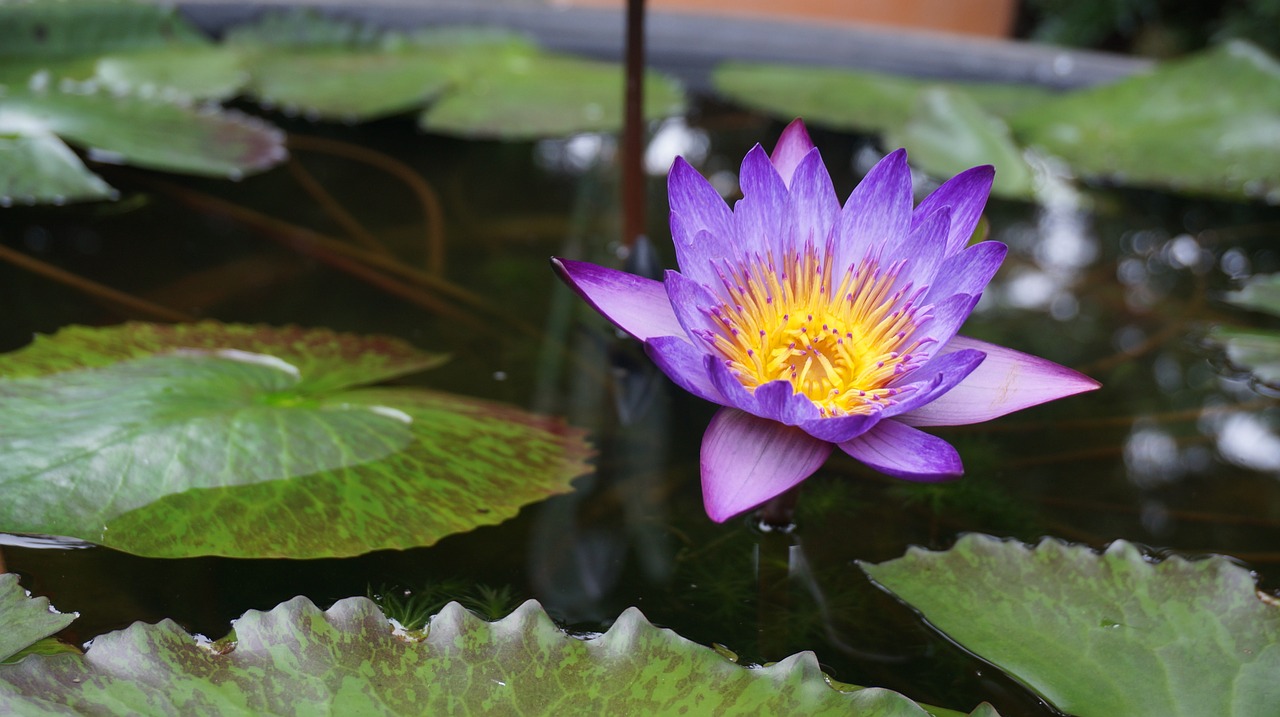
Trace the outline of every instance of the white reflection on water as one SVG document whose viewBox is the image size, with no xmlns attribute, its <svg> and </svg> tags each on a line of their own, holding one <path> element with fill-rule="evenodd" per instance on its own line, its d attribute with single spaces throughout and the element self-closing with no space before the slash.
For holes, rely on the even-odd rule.
<svg viewBox="0 0 1280 717">
<path fill-rule="evenodd" d="M 1238 413 L 1224 417 L 1218 425 L 1218 448 L 1224 458 L 1234 464 L 1259 471 L 1280 473 L 1280 437 L 1263 417 L 1249 413 Z"/>
<path fill-rule="evenodd" d="M 710 138 L 705 130 L 689 127 L 683 117 L 669 118 L 662 122 L 650 140 L 644 154 L 645 169 L 651 176 L 665 176 L 676 158 L 683 157 L 694 166 L 698 166 L 706 159 L 710 146 Z"/>
</svg>

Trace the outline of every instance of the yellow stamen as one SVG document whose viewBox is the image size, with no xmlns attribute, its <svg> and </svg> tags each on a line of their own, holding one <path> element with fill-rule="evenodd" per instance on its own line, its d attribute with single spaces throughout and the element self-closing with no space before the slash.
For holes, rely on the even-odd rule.
<svg viewBox="0 0 1280 717">
<path fill-rule="evenodd" d="M 912 336 L 917 326 L 928 317 L 930 307 L 917 305 L 924 292 L 897 285 L 902 263 L 882 269 L 874 259 L 849 269 L 833 283 L 831 265 L 811 247 L 779 258 L 769 255 L 724 272 L 723 303 L 709 312 L 719 331 L 708 338 L 729 367 L 749 391 L 775 380 L 788 380 L 796 393 L 804 394 L 827 416 L 874 413 L 892 401 L 903 389 L 889 386 L 894 377 L 919 366 L 922 357 L 914 355 L 924 343 Z"/>
</svg>

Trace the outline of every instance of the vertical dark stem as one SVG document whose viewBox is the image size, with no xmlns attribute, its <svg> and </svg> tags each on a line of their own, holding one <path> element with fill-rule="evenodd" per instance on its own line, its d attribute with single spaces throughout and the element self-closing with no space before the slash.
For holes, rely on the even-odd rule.
<svg viewBox="0 0 1280 717">
<path fill-rule="evenodd" d="M 643 0 L 628 0 L 626 22 L 626 68 L 625 107 L 622 150 L 622 167 L 623 245 L 630 248 L 645 231 L 645 180 L 643 168 L 644 117 L 643 110 L 645 10 Z"/>
<path fill-rule="evenodd" d="M 794 525 L 794 517 L 799 498 L 801 484 L 794 487 L 765 503 L 762 507 L 760 514 L 761 525 L 767 529 L 789 531 Z"/>
</svg>

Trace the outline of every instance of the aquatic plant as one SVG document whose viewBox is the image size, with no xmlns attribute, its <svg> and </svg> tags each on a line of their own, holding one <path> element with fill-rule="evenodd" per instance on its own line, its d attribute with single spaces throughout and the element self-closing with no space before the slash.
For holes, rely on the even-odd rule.
<svg viewBox="0 0 1280 717">
<path fill-rule="evenodd" d="M 660 282 L 584 262 L 553 259 L 562 277 L 594 308 L 644 344 L 649 357 L 680 387 L 721 406 L 704 435 L 700 458 L 705 508 L 712 519 L 720 522 L 782 494 L 816 472 L 836 446 L 879 472 L 903 478 L 930 481 L 960 476 L 964 468 L 951 444 L 916 427 L 978 423 L 1030 406 L 1100 387 L 1096 381 L 1050 361 L 956 334 L 1005 257 L 1006 246 L 990 240 L 967 246 L 992 185 L 994 170 L 986 165 L 960 173 L 914 208 L 906 152 L 898 149 L 876 165 L 841 207 L 828 171 L 799 119 L 785 129 L 771 157 L 758 145 L 744 158 L 739 179 L 744 197 L 731 210 L 712 186 L 683 159 L 676 159 L 669 176 L 671 228 L 679 266 Z"/>
</svg>

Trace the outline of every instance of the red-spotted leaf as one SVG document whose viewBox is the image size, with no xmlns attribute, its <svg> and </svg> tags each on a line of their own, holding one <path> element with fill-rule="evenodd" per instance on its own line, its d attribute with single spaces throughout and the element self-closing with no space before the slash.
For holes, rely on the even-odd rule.
<svg viewBox="0 0 1280 717">
<path fill-rule="evenodd" d="M 528 503 L 569 490 L 569 480 L 585 471 L 587 448 L 580 434 L 557 421 L 489 402 L 422 389 L 356 387 L 431 366 L 440 359 L 394 339 L 298 329 L 206 323 L 184 326 L 128 325 L 107 329 L 68 329 L 0 360 L 0 483 L 7 496 L 0 504 L 0 531 L 70 536 L 143 555 L 174 557 L 211 554 L 245 557 L 325 557 L 432 544 L 446 535 L 502 521 Z"/>
</svg>

